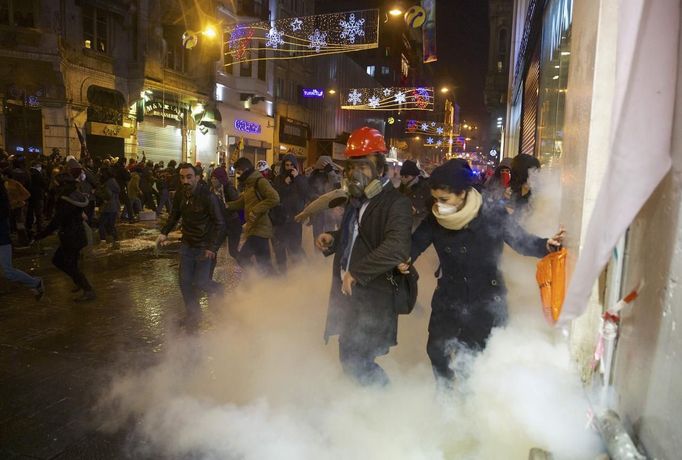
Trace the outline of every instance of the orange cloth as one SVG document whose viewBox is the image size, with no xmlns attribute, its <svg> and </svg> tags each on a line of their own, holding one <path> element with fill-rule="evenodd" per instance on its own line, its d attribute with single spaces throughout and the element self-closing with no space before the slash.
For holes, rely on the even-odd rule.
<svg viewBox="0 0 682 460">
<path fill-rule="evenodd" d="M 562 247 L 560 250 L 549 254 L 539 261 L 537 265 L 536 278 L 539 286 L 543 309 L 547 321 L 551 324 L 555 324 L 558 320 L 560 315 L 566 292 L 566 264 L 567 250 Z"/>
</svg>

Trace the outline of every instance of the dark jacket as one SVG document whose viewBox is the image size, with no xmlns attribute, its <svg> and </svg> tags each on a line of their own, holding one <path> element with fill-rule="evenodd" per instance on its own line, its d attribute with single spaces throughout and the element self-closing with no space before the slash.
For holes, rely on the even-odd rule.
<svg viewBox="0 0 682 460">
<path fill-rule="evenodd" d="M 182 190 L 176 193 L 171 215 L 168 221 L 160 232 L 166 235 L 175 228 L 179 220 L 182 219 L 182 241 L 192 247 L 205 249 L 217 252 L 224 238 L 226 229 L 222 205 L 219 200 L 210 190 L 206 183 L 200 181 L 189 199 L 185 197 Z"/>
<path fill-rule="evenodd" d="M 430 192 L 430 187 L 426 178 L 419 176 L 415 178 L 415 182 L 406 186 L 401 184 L 400 191 L 409 198 L 412 204 L 413 212 L 413 229 L 415 229 L 431 210 L 432 200 Z"/>
<path fill-rule="evenodd" d="M 284 156 L 281 161 L 280 172 L 273 180 L 273 186 L 278 193 L 280 198 L 280 202 L 286 216 L 286 223 L 294 222 L 294 217 L 304 209 L 308 194 L 308 182 L 302 173 L 295 156 L 290 154 Z M 288 176 L 283 164 L 287 161 L 294 163 L 299 173 L 296 177 Z M 290 177 L 291 180 L 287 185 L 286 178 Z"/>
<path fill-rule="evenodd" d="M 109 177 L 103 185 L 105 187 L 109 190 L 109 194 L 110 198 L 104 203 L 100 204 L 100 212 L 105 213 L 118 213 L 120 208 L 120 194 L 121 190 L 119 184 L 113 177 Z"/>
<path fill-rule="evenodd" d="M 83 213 L 88 204 L 88 199 L 80 192 L 76 190 L 71 190 L 67 192 L 60 192 L 55 207 L 55 212 L 54 216 L 48 225 L 37 237 L 37 239 L 42 239 L 57 230 L 61 246 L 70 249 L 81 249 L 87 245 L 87 238 L 84 226 Z"/>
<path fill-rule="evenodd" d="M 11 208 L 8 194 L 3 180 L 0 176 L 0 246 L 8 245 L 11 244 L 10 233 L 10 225 L 9 221 L 11 213 Z"/>
<path fill-rule="evenodd" d="M 112 171 L 115 178 L 122 192 L 127 191 L 127 185 L 131 178 L 131 173 L 121 163 L 117 163 L 116 165 L 112 167 Z"/>
<path fill-rule="evenodd" d="M 39 202 L 43 201 L 44 197 L 47 192 L 49 183 L 45 174 L 43 171 L 40 171 L 35 168 L 30 168 L 30 188 L 28 189 L 31 194 L 30 201 L 35 202 Z"/>
<path fill-rule="evenodd" d="M 334 252 L 333 273 L 325 340 L 333 335 L 364 334 L 363 341 L 370 342 L 372 346 L 384 349 L 386 353 L 389 347 L 396 344 L 398 314 L 393 310 L 392 287 L 387 275 L 392 273 L 396 266 L 409 257 L 412 215 L 410 201 L 392 187 L 389 181 L 380 194 L 370 200 L 361 218 L 359 229 L 362 236 L 357 237 L 350 256 L 349 272 L 357 281 L 351 297 L 344 296 L 341 291 L 341 261 L 344 243 L 349 237 L 349 221 L 354 214 L 350 205 L 346 209 L 340 230 L 333 232 L 334 242 L 330 252 Z"/>
<path fill-rule="evenodd" d="M 430 332 L 435 327 L 446 327 L 445 320 L 437 324 L 433 319 L 440 311 L 460 312 L 459 318 L 471 317 L 474 322 L 479 314 L 486 317 L 479 327 L 486 328 L 485 338 L 492 326 L 505 324 L 507 315 L 506 298 L 506 289 L 499 266 L 504 243 L 508 244 L 517 252 L 525 256 L 542 257 L 547 254 L 547 240 L 527 233 L 508 213 L 501 204 L 484 196 L 483 203 L 479 215 L 462 230 L 449 230 L 439 224 L 431 212 L 412 236 L 412 245 L 411 256 L 414 262 L 432 243 L 437 253 L 440 263 L 438 284 L 432 299 L 432 320 L 429 326 Z M 454 328 L 460 327 L 450 324 Z"/>
</svg>

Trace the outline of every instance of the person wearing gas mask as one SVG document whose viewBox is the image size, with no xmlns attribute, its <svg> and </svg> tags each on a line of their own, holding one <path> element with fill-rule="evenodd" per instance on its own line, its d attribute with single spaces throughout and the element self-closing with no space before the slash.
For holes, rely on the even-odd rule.
<svg viewBox="0 0 682 460">
<path fill-rule="evenodd" d="M 184 163 L 179 166 L 180 190 L 176 193 L 171 213 L 167 223 L 161 230 L 157 243 L 163 245 L 167 244 L 167 236 L 182 218 L 182 242 L 180 250 L 180 286 L 187 313 L 186 324 L 191 327 L 197 325 L 201 315 L 199 300 L 201 291 L 208 293 L 216 293 L 220 285 L 213 283 L 210 276 L 212 263 L 224 239 L 226 228 L 222 203 L 218 199 L 210 190 L 208 185 L 201 180 L 194 166 L 188 163 Z"/>
<path fill-rule="evenodd" d="M 493 328 L 503 326 L 507 319 L 506 289 L 499 264 L 505 242 L 522 255 L 540 258 L 562 244 L 566 234 L 562 229 L 551 239 L 541 238 L 527 233 L 507 211 L 502 203 L 480 193 L 473 187 L 474 175 L 466 160 L 456 159 L 448 161 L 434 170 L 429 179 L 431 194 L 435 202 L 431 212 L 412 235 L 411 259 L 412 263 L 433 243 L 440 263 L 437 275 L 438 283 L 432 299 L 432 311 L 428 328 L 427 352 L 438 382 L 443 388 L 450 388 L 455 378 L 466 376 L 455 372 L 451 364 L 452 356 L 463 350 L 478 352 L 484 348 Z M 409 269 L 407 263 L 399 265 L 401 272 Z M 466 371 L 455 364 L 456 369 Z"/>
<path fill-rule="evenodd" d="M 281 162 L 280 173 L 273 179 L 273 186 L 279 195 L 282 209 L 282 222 L 274 226 L 273 248 L 280 273 L 287 273 L 287 258 L 291 264 L 304 258 L 304 252 L 302 246 L 302 224 L 295 221 L 295 216 L 303 210 L 307 199 L 308 191 L 308 182 L 301 172 L 295 155 L 289 154 L 283 156 Z"/>
<path fill-rule="evenodd" d="M 347 142 L 346 186 L 350 198 L 347 204 L 339 230 L 320 234 L 315 245 L 327 255 L 334 254 L 332 284 L 324 339 L 339 335 L 339 358 L 345 373 L 363 385 L 373 384 L 384 385 L 388 383 L 388 376 L 375 361 L 377 357 L 386 354 L 397 342 L 398 313 L 394 310 L 391 279 L 394 268 L 409 256 L 412 214 L 410 201 L 396 190 L 385 176 L 386 165 L 385 158 L 386 147 L 383 136 L 375 129 L 364 127 L 353 132 Z"/>
<path fill-rule="evenodd" d="M 416 163 L 411 160 L 405 160 L 402 165 L 400 171 L 400 180 L 401 184 L 399 188 L 402 193 L 409 198 L 412 204 L 413 220 L 412 230 L 415 230 L 427 214 L 431 203 L 430 191 L 427 179 L 423 177 Z"/>
</svg>

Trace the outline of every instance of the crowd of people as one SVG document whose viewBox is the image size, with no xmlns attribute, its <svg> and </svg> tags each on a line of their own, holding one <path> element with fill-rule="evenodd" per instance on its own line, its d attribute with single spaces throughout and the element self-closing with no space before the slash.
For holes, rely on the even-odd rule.
<svg viewBox="0 0 682 460">
<path fill-rule="evenodd" d="M 449 160 L 426 175 L 412 159 L 404 162 L 397 177 L 390 177 L 383 136 L 372 128 L 361 128 L 350 135 L 343 167 L 324 155 L 306 172 L 295 155 L 285 155 L 274 165 L 241 157 L 232 165 L 177 164 L 120 158 L 109 158 L 96 162 L 89 158 L 62 157 L 57 150 L 50 157 L 12 157 L 0 152 L 0 259 L 4 277 L 28 286 L 39 300 L 45 291 L 44 282 L 12 267 L 12 232 L 19 245 L 28 245 L 58 231 L 60 244 L 53 256 L 53 264 L 72 279 L 78 302 L 96 298 L 94 288 L 80 268 L 80 255 L 97 227 L 99 240 L 110 242 L 112 251 L 119 249 L 118 223 L 138 221 L 143 213 L 160 218 L 165 211 L 168 217 L 160 228 L 159 245 L 169 244 L 168 234 L 180 224 L 182 235 L 180 250 L 180 288 L 186 308 L 186 324 L 195 328 L 201 318 L 200 295 L 221 295 L 222 285 L 213 280 L 218 252 L 226 243 L 227 251 L 242 267 L 253 267 L 264 276 L 281 275 L 304 259 L 302 221 L 311 225 L 315 244 L 325 255 L 335 255 L 325 339 L 338 334 L 340 363 L 347 374 L 363 384 L 386 384 L 389 378 L 375 360 L 397 344 L 398 313 L 404 312 L 395 306 L 405 285 L 396 281 L 414 271 L 413 262 L 432 244 L 439 258 L 438 286 L 433 297 L 427 349 L 438 382 L 452 383 L 456 377 L 451 361 L 453 354 L 463 349 L 482 350 L 493 328 L 504 325 L 507 317 L 504 280 L 498 266 L 504 242 L 523 255 L 542 257 L 563 243 L 563 230 L 549 239 L 527 234 L 518 219 L 528 209 L 531 189 L 528 183 L 529 171 L 540 166 L 536 159 L 524 154 L 502 162 L 484 183 L 465 160 Z"/>
</svg>

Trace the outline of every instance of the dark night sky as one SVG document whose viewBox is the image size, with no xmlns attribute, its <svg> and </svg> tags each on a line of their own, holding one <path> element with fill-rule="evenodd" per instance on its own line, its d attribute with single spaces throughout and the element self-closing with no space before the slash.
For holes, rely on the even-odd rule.
<svg viewBox="0 0 682 460">
<path fill-rule="evenodd" d="M 469 120 L 473 119 L 482 124 L 488 117 L 484 104 L 483 94 L 487 69 L 487 63 L 489 36 L 488 9 L 488 0 L 437 0 L 437 36 L 438 62 L 426 65 L 434 66 L 434 86 L 445 84 L 456 87 L 456 97 L 462 111 L 462 116 Z M 400 0 L 317 0 L 316 7 L 318 11 L 339 11 L 349 9 L 381 8 L 383 14 Z M 404 0 L 402 5 L 417 3 L 409 0 Z"/>
</svg>

